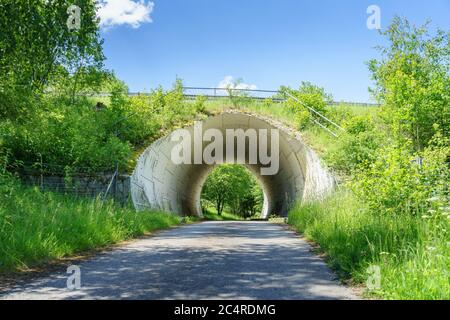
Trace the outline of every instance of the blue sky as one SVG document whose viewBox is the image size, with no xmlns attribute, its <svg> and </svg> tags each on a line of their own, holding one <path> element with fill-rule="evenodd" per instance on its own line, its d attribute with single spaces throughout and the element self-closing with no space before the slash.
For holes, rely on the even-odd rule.
<svg viewBox="0 0 450 320">
<path fill-rule="evenodd" d="M 367 88 L 371 85 L 370 78 L 365 62 L 378 55 L 374 47 L 384 42 L 376 30 L 369 30 L 366 25 L 368 6 L 374 4 L 380 6 L 382 28 L 386 27 L 394 15 L 402 16 L 417 24 L 422 24 L 428 19 L 432 19 L 432 26 L 450 30 L 450 0 L 409 1 L 405 0 L 368 1 L 362 0 L 219 0 L 155 0 L 151 2 L 142 0 L 103 0 L 104 10 L 101 16 L 108 16 L 108 23 L 103 22 L 104 51 L 107 58 L 106 66 L 115 71 L 118 77 L 126 82 L 132 91 L 150 90 L 160 85 L 168 89 L 178 75 L 187 86 L 217 86 L 226 77 L 242 78 L 246 84 L 253 85 L 260 89 L 277 89 L 281 84 L 296 87 L 303 81 L 310 81 L 323 87 L 334 96 L 335 100 L 371 101 Z"/>
</svg>

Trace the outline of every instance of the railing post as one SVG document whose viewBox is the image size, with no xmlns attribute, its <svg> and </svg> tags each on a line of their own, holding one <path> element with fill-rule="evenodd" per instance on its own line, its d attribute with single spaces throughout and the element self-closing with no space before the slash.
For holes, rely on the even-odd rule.
<svg viewBox="0 0 450 320">
<path fill-rule="evenodd" d="M 118 181 L 119 173 L 119 169 L 118 162 L 116 162 L 115 176 L 114 187 L 114 199 L 117 200 Z"/>
<path fill-rule="evenodd" d="M 40 187 L 41 191 L 44 191 L 44 185 L 43 168 L 43 161 L 42 154 L 40 154 Z"/>
</svg>

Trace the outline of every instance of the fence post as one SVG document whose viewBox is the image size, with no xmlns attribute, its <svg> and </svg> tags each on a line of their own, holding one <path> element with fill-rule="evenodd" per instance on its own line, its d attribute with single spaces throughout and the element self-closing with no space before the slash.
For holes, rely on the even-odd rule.
<svg viewBox="0 0 450 320">
<path fill-rule="evenodd" d="M 43 191 L 44 191 L 44 186 L 43 169 L 43 161 L 42 154 L 38 154 L 40 155 L 40 190 Z"/>
<path fill-rule="evenodd" d="M 119 173 L 119 169 L 118 162 L 116 162 L 115 174 L 114 189 L 114 200 L 118 201 L 117 200 L 117 196 L 118 184 Z"/>
</svg>

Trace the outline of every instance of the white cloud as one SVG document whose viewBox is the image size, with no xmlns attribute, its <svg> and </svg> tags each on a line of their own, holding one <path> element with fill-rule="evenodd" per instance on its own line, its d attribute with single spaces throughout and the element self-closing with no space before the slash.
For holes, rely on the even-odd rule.
<svg viewBox="0 0 450 320">
<path fill-rule="evenodd" d="M 235 77 L 231 76 L 227 76 L 218 84 L 218 88 L 225 89 L 238 89 L 251 90 L 255 90 L 259 87 L 253 84 L 247 84 L 233 78 Z M 220 92 L 221 94 L 225 94 L 225 90 L 224 92 Z"/>
<path fill-rule="evenodd" d="M 134 28 L 138 28 L 141 24 L 152 22 L 151 14 L 154 8 L 154 3 L 149 1 L 143 0 L 136 1 L 130 0 L 101 0 L 98 11 L 98 15 L 100 19 L 100 26 L 104 28 L 120 25 L 129 25 Z"/>
</svg>

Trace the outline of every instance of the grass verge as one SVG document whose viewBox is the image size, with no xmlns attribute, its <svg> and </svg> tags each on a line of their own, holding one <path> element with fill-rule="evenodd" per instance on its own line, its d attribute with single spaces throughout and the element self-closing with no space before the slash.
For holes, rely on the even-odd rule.
<svg viewBox="0 0 450 320">
<path fill-rule="evenodd" d="M 213 208 L 209 208 L 205 210 L 204 209 L 203 216 L 204 214 L 204 219 L 214 221 L 240 221 L 244 220 L 241 216 L 235 215 L 231 213 L 223 211 L 221 215 L 218 215 L 216 210 Z"/>
<path fill-rule="evenodd" d="M 391 216 L 384 214 L 371 214 L 365 210 L 364 205 L 358 202 L 354 196 L 347 192 L 340 192 L 322 201 L 299 205 L 289 213 L 289 223 L 311 240 L 318 244 L 322 252 L 326 253 L 330 265 L 344 279 L 352 279 L 355 283 L 364 284 L 369 278 L 373 280 L 374 273 L 368 273 L 369 267 L 380 269 L 380 286 L 371 291 L 367 291 L 367 295 L 388 299 L 449 299 L 450 295 L 450 253 L 449 246 L 450 240 L 447 232 L 449 223 L 448 219 L 427 220 L 420 217 L 405 216 Z"/>
<path fill-rule="evenodd" d="M 81 200 L 62 195 L 51 193 L 42 193 L 38 190 L 27 188 L 15 184 L 7 191 L 0 192 L 0 272 L 11 272 L 24 270 L 43 263 L 69 256 L 91 249 L 105 246 L 142 235 L 155 230 L 164 229 L 178 224 L 182 221 L 178 216 L 155 212 L 135 212 L 133 208 L 120 207 L 111 202 L 103 202 L 99 200 Z"/>
</svg>

